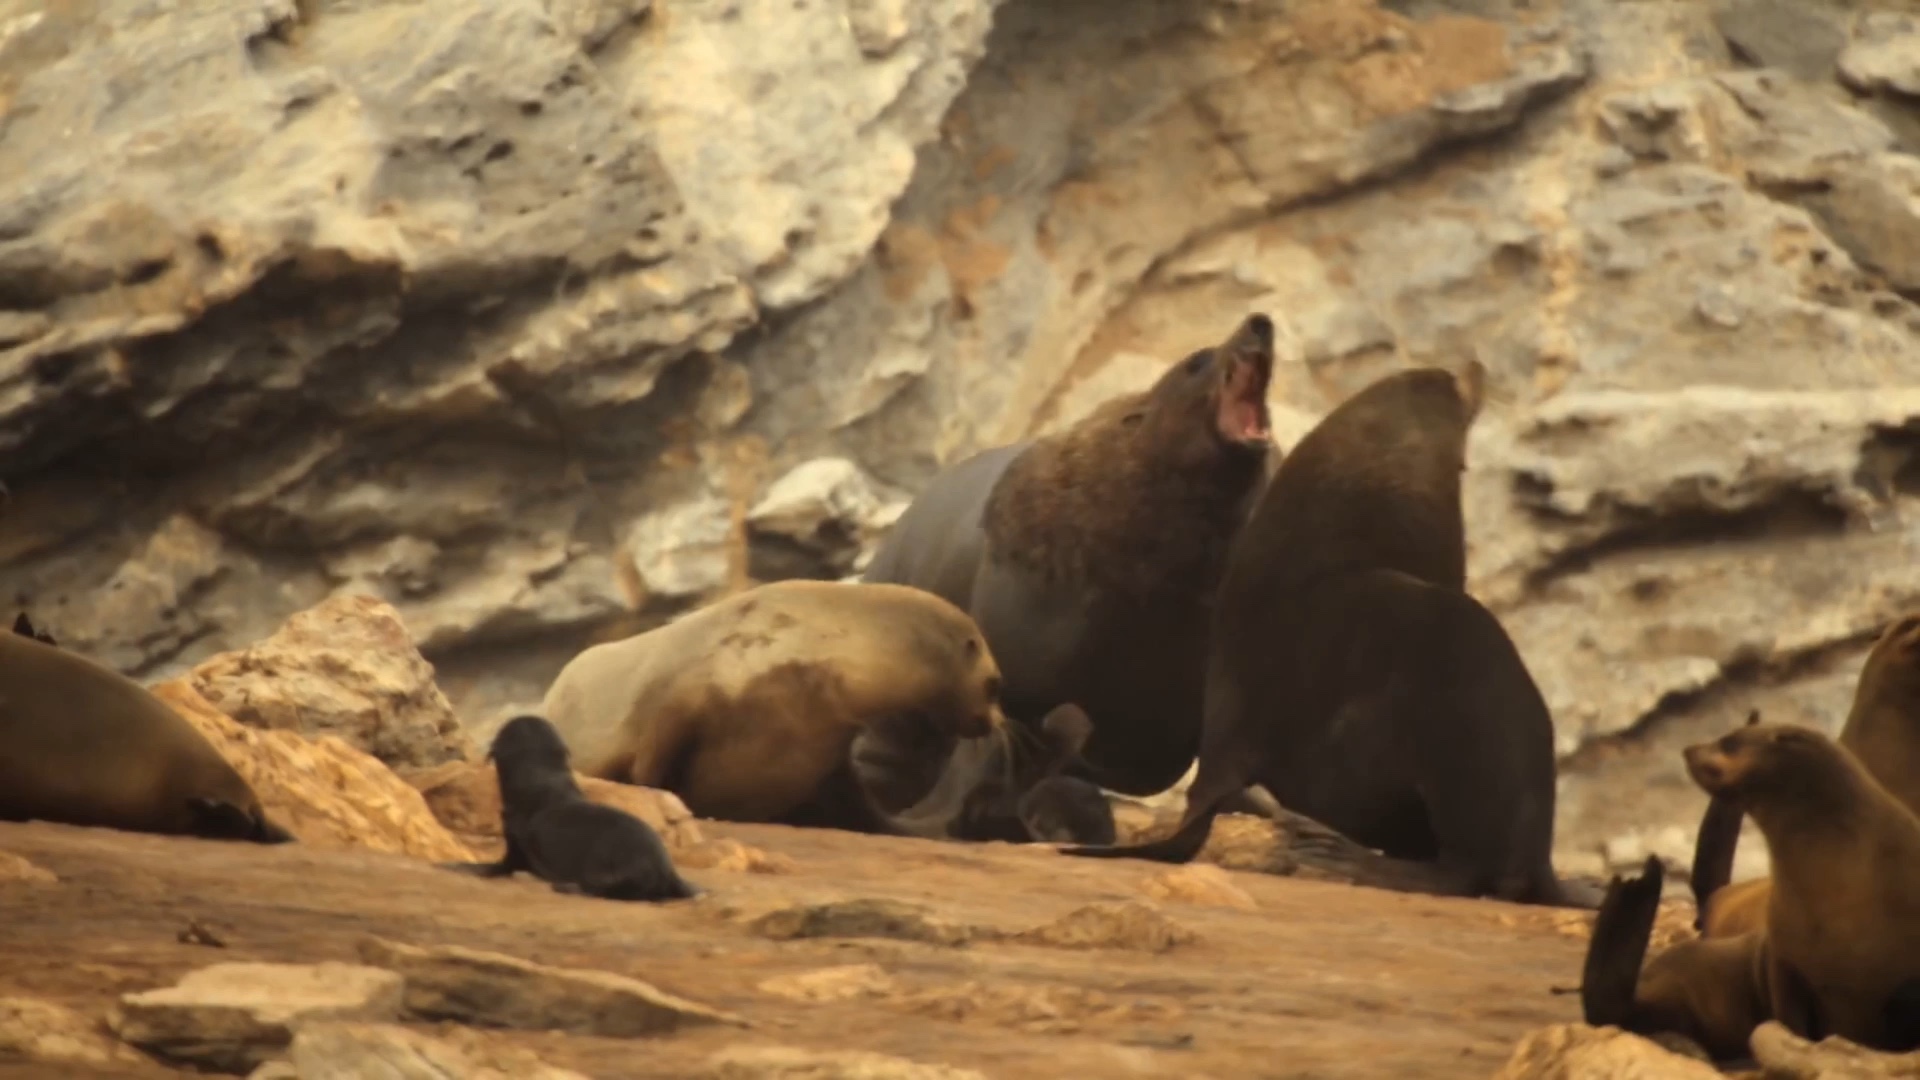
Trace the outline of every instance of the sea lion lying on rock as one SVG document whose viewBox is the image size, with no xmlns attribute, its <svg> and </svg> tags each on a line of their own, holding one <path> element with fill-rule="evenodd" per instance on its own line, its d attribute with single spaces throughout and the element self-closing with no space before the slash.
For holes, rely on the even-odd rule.
<svg viewBox="0 0 1920 1080">
<path fill-rule="evenodd" d="M 80 655 L 48 643 L 22 615 L 13 633 L 0 634 L 0 820 L 40 820 L 134 831 L 264 843 L 291 842 L 292 835 L 266 817 L 256 793 L 226 759 L 180 715 L 138 683 Z"/>
<path fill-rule="evenodd" d="M 936 595 L 904 586 L 787 580 L 765 584 L 700 608 L 643 634 L 590 647 L 565 666 L 547 693 L 544 709 L 587 775 L 673 791 L 696 816 L 893 833 L 905 831 L 878 808 L 855 774 L 849 756 L 854 739 L 868 724 L 914 723 L 943 738 L 989 736 L 1003 729 L 1000 668 L 978 629 L 963 611 Z"/>
</svg>

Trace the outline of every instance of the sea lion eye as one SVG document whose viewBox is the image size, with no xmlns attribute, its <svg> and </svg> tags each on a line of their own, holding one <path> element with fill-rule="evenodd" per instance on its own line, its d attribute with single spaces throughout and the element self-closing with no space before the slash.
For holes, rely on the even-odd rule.
<svg viewBox="0 0 1920 1080">
<path fill-rule="evenodd" d="M 1144 411 L 1133 411 L 1123 415 L 1121 419 L 1122 426 L 1134 426 L 1139 424 L 1144 418 Z"/>
<path fill-rule="evenodd" d="M 1186 373 L 1191 375 L 1200 373 L 1208 364 L 1212 357 L 1210 351 L 1202 350 L 1191 355 L 1182 363 Z"/>
</svg>

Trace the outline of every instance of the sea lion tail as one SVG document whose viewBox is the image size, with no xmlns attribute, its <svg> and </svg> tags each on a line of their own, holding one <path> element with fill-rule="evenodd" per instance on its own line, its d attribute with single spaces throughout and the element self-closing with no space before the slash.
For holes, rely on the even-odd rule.
<svg viewBox="0 0 1920 1080">
<path fill-rule="evenodd" d="M 1209 836 L 1212 822 L 1219 812 L 1219 800 L 1215 800 L 1191 812 L 1173 834 L 1160 840 L 1141 844 L 1122 846 L 1067 846 L 1059 849 L 1063 854 L 1101 858 L 1133 858 L 1166 863 L 1189 863 L 1199 854 Z"/>
<path fill-rule="evenodd" d="M 1636 990 L 1650 940 L 1664 881 L 1664 866 L 1657 857 L 1649 855 L 1639 876 L 1627 880 L 1616 874 L 1609 883 L 1597 915 L 1583 969 L 1581 998 L 1584 1020 L 1588 1025 L 1626 1027 L 1633 1017 Z"/>
</svg>

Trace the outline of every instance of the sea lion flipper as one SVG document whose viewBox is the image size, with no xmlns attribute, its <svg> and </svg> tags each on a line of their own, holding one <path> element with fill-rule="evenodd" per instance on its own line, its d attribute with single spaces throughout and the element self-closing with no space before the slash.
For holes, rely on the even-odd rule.
<svg viewBox="0 0 1920 1080">
<path fill-rule="evenodd" d="M 1133 858 L 1166 863 L 1187 863 L 1192 861 L 1204 847 L 1220 805 L 1227 796 L 1219 796 L 1195 807 L 1190 803 L 1188 814 L 1174 833 L 1160 840 L 1127 846 L 1069 846 L 1058 849 L 1065 855 L 1102 858 Z"/>
<path fill-rule="evenodd" d="M 438 862 L 434 864 L 437 868 L 463 874 L 489 879 L 508 876 L 514 871 L 502 860 L 483 862 L 459 861 Z"/>
<path fill-rule="evenodd" d="M 1700 824 L 1690 874 L 1690 886 L 1696 907 L 1695 928 L 1704 931 L 1711 897 L 1730 882 L 1732 869 L 1745 814 L 1730 798 L 1711 795 Z"/>
<path fill-rule="evenodd" d="M 1920 1048 L 1920 977 L 1907 980 L 1890 995 L 1884 1009 L 1884 1022 L 1887 1037 L 1885 1049 L 1897 1053 L 1908 1053 Z"/>
<path fill-rule="evenodd" d="M 1584 1021 L 1589 1025 L 1626 1027 L 1633 1017 L 1636 992 L 1657 911 L 1664 880 L 1664 866 L 1657 857 L 1649 855 L 1641 874 L 1631 880 L 1615 875 L 1608 886 L 1594 923 L 1583 970 L 1581 997 Z"/>
</svg>

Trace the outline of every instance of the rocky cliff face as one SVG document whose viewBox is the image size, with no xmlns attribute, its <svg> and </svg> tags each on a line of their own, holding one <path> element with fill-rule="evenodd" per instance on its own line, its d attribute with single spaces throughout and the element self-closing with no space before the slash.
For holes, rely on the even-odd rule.
<svg viewBox="0 0 1920 1080">
<path fill-rule="evenodd" d="M 1064 423 L 1259 307 L 1284 328 L 1274 399 L 1283 444 L 1363 382 L 1405 363 L 1486 362 L 1495 397 L 1473 440 L 1469 485 L 1473 588 L 1501 613 L 1556 710 L 1567 759 L 1560 828 L 1565 857 L 1684 850 L 1699 807 L 1673 749 L 1762 707 L 1771 719 L 1837 725 L 1869 635 L 1920 597 L 1910 518 L 1920 442 L 1920 161 L 1920 23 L 1899 11 L 1796 0 L 940 0 L 211 0 L 161 9 L 132 0 L 0 4 L 0 479 L 0 587 L 72 646 L 150 680 L 266 635 L 291 613 L 335 592 L 372 592 L 396 605 L 473 731 L 527 701 L 584 642 L 630 632 L 750 577 L 847 574 L 918 484 L 963 453 Z"/>
</svg>

